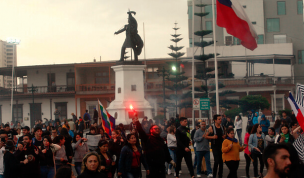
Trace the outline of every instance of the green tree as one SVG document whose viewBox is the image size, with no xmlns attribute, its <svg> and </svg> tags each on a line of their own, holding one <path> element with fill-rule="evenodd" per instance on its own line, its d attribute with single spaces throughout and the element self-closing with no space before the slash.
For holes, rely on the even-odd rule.
<svg viewBox="0 0 304 178">
<path fill-rule="evenodd" d="M 215 78 L 215 73 L 214 75 L 215 68 L 207 67 L 207 61 L 210 59 L 215 57 L 215 55 L 213 54 L 205 54 L 205 47 L 209 46 L 214 44 L 214 41 L 204 41 L 204 37 L 210 34 L 214 31 L 210 30 L 203 30 L 203 17 L 209 14 L 209 12 L 203 12 L 203 8 L 208 5 L 204 4 L 195 4 L 195 6 L 200 8 L 200 12 L 196 13 L 194 13 L 196 17 L 197 16 L 200 17 L 200 30 L 195 32 L 194 34 L 199 37 L 200 37 L 201 41 L 199 42 L 194 42 L 194 46 L 201 48 L 200 53 L 201 51 L 200 55 L 196 55 L 194 58 L 200 62 L 199 66 L 196 72 L 195 78 L 200 79 L 203 81 L 203 85 L 199 87 L 195 87 L 195 91 L 197 92 L 196 97 L 209 98 L 210 98 L 210 105 L 212 106 L 216 106 L 216 96 L 215 94 L 210 97 L 209 93 L 213 91 L 215 91 L 215 85 L 211 86 L 208 86 L 208 80 L 214 78 Z M 220 107 L 229 109 L 231 104 L 238 104 L 238 100 L 229 100 L 225 99 L 220 101 Z M 233 91 L 227 90 L 220 93 L 219 94 L 220 98 L 222 95 L 222 97 L 229 94 L 236 93 Z M 225 87 L 223 84 L 219 84 L 219 89 Z M 234 74 L 224 74 L 230 77 Z M 218 74 L 218 76 L 224 75 L 222 74 Z"/>
<path fill-rule="evenodd" d="M 187 108 L 192 107 L 192 104 L 191 99 L 189 102 L 189 98 L 191 98 L 191 91 L 189 91 L 185 93 L 183 93 L 184 90 L 190 86 L 190 85 L 186 80 L 189 78 L 185 76 L 184 75 L 185 72 L 181 70 L 181 64 L 185 65 L 185 62 L 180 61 L 180 58 L 186 54 L 182 52 L 178 52 L 184 47 L 176 45 L 183 39 L 179 37 L 182 34 L 177 34 L 177 31 L 180 29 L 177 27 L 177 23 L 175 23 L 175 27 L 173 28 L 175 32 L 175 33 L 170 35 L 174 38 L 170 40 L 176 44 L 173 45 L 169 45 L 171 46 L 167 47 L 173 51 L 167 55 L 169 55 L 175 59 L 171 62 L 167 62 L 167 63 L 171 69 L 170 71 L 169 69 L 169 76 L 165 79 L 171 83 L 172 84 L 167 84 L 165 87 L 175 93 L 168 96 L 165 97 L 170 100 L 175 102 L 170 104 L 171 107 L 175 108 L 175 112 L 177 113 L 178 108 Z"/>
<path fill-rule="evenodd" d="M 243 97 L 240 101 L 240 107 L 242 112 L 245 113 L 250 110 L 255 110 L 262 109 L 260 110 L 269 109 L 270 105 L 268 101 L 265 97 L 259 96 L 250 95 Z"/>
<path fill-rule="evenodd" d="M 242 113 L 241 109 L 239 108 L 235 108 L 227 111 L 225 111 L 225 115 L 233 120 L 234 120 L 235 116 L 240 115 L 238 114 Z"/>
</svg>

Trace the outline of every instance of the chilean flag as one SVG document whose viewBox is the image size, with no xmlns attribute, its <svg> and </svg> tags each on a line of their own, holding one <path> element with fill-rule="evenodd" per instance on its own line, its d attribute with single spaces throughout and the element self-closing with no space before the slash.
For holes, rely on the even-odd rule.
<svg viewBox="0 0 304 178">
<path fill-rule="evenodd" d="M 251 22 L 242 7 L 237 0 L 217 0 L 217 25 L 221 27 L 226 28 L 227 32 L 228 33 L 237 38 L 241 40 L 241 44 L 245 47 L 251 50 L 253 50 L 257 48 L 257 41 L 256 41 L 258 37 L 256 32 Z"/>
<path fill-rule="evenodd" d="M 294 99 L 294 98 L 290 92 L 289 93 L 288 101 L 296 117 L 298 122 L 302 129 L 303 131 L 304 129 L 304 120 L 303 111 L 302 113 L 303 109 L 302 107 L 301 109 L 301 106 L 297 104 L 297 103 Z"/>
</svg>

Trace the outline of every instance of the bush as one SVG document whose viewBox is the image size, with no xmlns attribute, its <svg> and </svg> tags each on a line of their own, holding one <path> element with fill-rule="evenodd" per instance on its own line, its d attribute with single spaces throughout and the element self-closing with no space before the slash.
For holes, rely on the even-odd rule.
<svg viewBox="0 0 304 178">
<path fill-rule="evenodd" d="M 231 118 L 233 121 L 235 117 L 236 116 L 240 114 L 242 112 L 240 108 L 235 108 L 230 110 L 229 110 L 225 112 L 225 114 L 226 116 Z"/>
</svg>

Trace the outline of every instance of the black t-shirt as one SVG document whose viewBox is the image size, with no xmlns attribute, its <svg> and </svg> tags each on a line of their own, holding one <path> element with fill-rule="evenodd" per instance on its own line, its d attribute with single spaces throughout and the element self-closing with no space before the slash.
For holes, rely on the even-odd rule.
<svg viewBox="0 0 304 178">
<path fill-rule="evenodd" d="M 215 126 L 211 128 L 214 129 L 215 127 L 216 131 L 216 135 L 219 137 L 216 139 L 211 140 L 211 143 L 212 149 L 216 149 L 221 150 L 222 146 L 223 139 L 222 135 L 223 137 L 223 132 L 222 127 L 218 128 Z M 214 135 L 215 131 L 214 133 L 214 130 L 212 135 Z"/>
<path fill-rule="evenodd" d="M 261 137 L 257 137 L 258 141 L 257 147 L 262 153 L 264 149 L 264 141 L 262 137 L 261 135 Z"/>
<path fill-rule="evenodd" d="M 8 136 L 8 139 L 13 140 L 14 136 L 14 135 L 18 135 L 18 133 L 13 129 L 11 129 L 11 130 L 7 132 Z"/>
<path fill-rule="evenodd" d="M 43 139 L 39 140 L 41 141 L 37 140 L 34 136 L 33 141 L 33 143 L 36 147 L 41 148 L 41 147 L 43 144 Z"/>
</svg>

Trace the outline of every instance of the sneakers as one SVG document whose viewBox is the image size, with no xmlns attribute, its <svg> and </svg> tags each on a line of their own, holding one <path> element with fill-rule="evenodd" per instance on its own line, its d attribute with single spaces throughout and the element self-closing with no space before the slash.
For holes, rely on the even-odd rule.
<svg viewBox="0 0 304 178">
<path fill-rule="evenodd" d="M 201 177 L 201 175 L 197 175 L 196 177 Z"/>
<path fill-rule="evenodd" d="M 171 169 L 168 169 L 167 173 L 169 174 L 167 175 L 171 175 Z"/>
<path fill-rule="evenodd" d="M 206 177 L 209 178 L 213 178 L 213 175 L 211 173 Z"/>
</svg>

